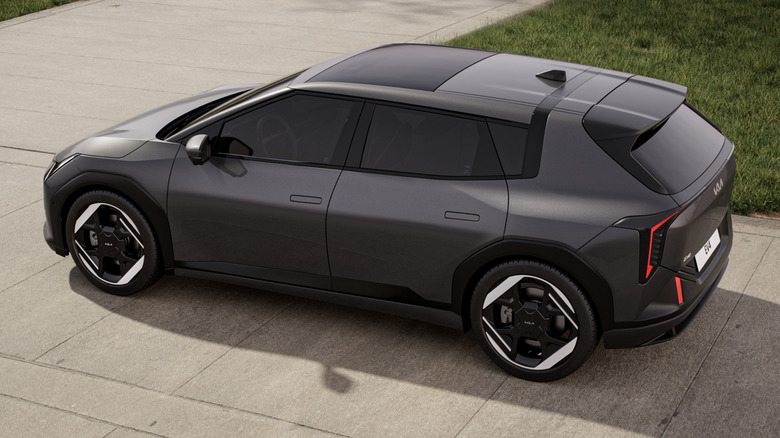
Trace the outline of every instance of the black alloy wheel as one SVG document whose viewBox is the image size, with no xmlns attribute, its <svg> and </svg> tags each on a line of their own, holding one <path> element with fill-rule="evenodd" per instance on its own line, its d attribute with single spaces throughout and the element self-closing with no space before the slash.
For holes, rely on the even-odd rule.
<svg viewBox="0 0 780 438">
<path fill-rule="evenodd" d="M 94 285 L 107 292 L 118 295 L 129 295 L 144 288 L 156 280 L 161 274 L 159 246 L 149 223 L 137 208 L 123 196 L 107 191 L 93 191 L 84 194 L 75 201 L 69 210 L 66 223 L 66 231 L 69 250 L 77 266 Z"/>
<path fill-rule="evenodd" d="M 580 367 L 592 353 L 598 340 L 595 317 L 592 307 L 578 286 L 566 275 L 552 266 L 529 260 L 515 260 L 498 265 L 486 273 L 478 283 L 471 304 L 471 323 L 478 341 L 493 361 L 510 373 L 520 378 L 538 381 L 548 381 L 562 378 Z"/>
</svg>

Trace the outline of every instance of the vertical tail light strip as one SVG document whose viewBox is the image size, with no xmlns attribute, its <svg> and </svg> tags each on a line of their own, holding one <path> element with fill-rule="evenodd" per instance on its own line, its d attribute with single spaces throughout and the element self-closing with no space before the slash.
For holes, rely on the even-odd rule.
<svg viewBox="0 0 780 438">
<path fill-rule="evenodd" d="M 662 226 L 679 213 L 679 211 L 677 211 L 650 229 L 649 244 L 645 280 L 649 279 L 653 269 L 657 266 L 660 261 L 661 252 L 663 245 L 663 240 L 666 228 L 661 229 Z M 654 255 L 656 256 L 654 260 Z"/>
<path fill-rule="evenodd" d="M 681 305 L 683 304 L 683 296 L 681 284 L 681 280 L 679 277 L 675 277 L 676 289 L 677 290 L 678 304 Z"/>
</svg>

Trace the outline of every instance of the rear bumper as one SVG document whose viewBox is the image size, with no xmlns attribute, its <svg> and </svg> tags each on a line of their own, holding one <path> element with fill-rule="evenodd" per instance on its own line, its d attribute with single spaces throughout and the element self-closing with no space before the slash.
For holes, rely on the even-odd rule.
<svg viewBox="0 0 780 438">
<path fill-rule="evenodd" d="M 727 267 L 733 240 L 733 232 L 730 212 L 727 212 L 718 228 L 721 236 L 721 243 L 709 262 L 702 271 L 697 273 L 690 263 L 677 272 L 662 267 L 653 277 L 658 277 L 660 284 L 653 300 L 633 322 L 616 322 L 614 328 L 603 333 L 605 348 L 629 348 L 662 342 L 677 336 L 690 324 L 717 287 Z M 679 293 L 677 286 L 678 279 L 680 287 Z M 683 303 L 677 304 L 681 297 Z"/>
<path fill-rule="evenodd" d="M 605 348 L 629 348 L 655 344 L 669 340 L 679 335 L 693 320 L 716 289 L 719 282 L 724 274 L 728 264 L 728 258 L 724 255 L 721 260 L 719 271 L 714 277 L 708 287 L 701 292 L 693 302 L 689 303 L 682 312 L 663 321 L 639 327 L 621 328 L 614 329 L 604 334 L 604 342 Z"/>
</svg>

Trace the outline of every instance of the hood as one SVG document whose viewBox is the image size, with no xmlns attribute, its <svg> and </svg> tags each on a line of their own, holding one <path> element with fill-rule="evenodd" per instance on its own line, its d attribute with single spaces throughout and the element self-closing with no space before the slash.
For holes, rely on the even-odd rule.
<svg viewBox="0 0 780 438">
<path fill-rule="evenodd" d="M 158 132 L 173 122 L 192 111 L 217 100 L 258 87 L 260 84 L 248 84 L 244 85 L 229 85 L 216 88 L 163 106 L 134 117 L 97 133 L 66 148 L 58 153 L 55 157 L 55 161 L 59 161 L 71 155 L 77 154 L 115 158 L 122 157 L 136 149 L 149 140 L 154 138 Z"/>
</svg>

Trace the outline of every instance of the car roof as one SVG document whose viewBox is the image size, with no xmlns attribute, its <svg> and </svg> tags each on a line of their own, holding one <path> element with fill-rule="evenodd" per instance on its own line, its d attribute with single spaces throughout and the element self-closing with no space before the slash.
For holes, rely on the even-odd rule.
<svg viewBox="0 0 780 438">
<path fill-rule="evenodd" d="M 523 104 L 535 107 L 569 80 L 590 68 L 587 66 L 518 55 L 462 48 L 415 44 L 394 44 L 356 53 L 314 67 L 295 80 L 292 85 L 303 83 L 344 83 L 396 88 L 495 99 Z M 551 80 L 536 76 L 552 70 L 564 72 L 563 80 Z"/>
<path fill-rule="evenodd" d="M 306 82 L 343 82 L 431 91 L 435 90 L 446 81 L 461 71 L 478 62 L 496 54 L 491 52 L 442 46 L 401 44 L 381 47 L 359 53 L 325 69 Z"/>
<path fill-rule="evenodd" d="M 548 113 L 553 110 L 584 116 L 614 92 L 613 98 L 589 118 L 586 123 L 596 135 L 602 136 L 599 126 L 620 124 L 619 129 L 604 127 L 607 132 L 627 132 L 635 136 L 658 124 L 680 104 L 687 94 L 687 89 L 683 86 L 621 72 L 578 64 L 519 55 L 455 47 L 415 44 L 393 44 L 349 54 L 321 63 L 290 77 L 284 92 L 295 90 L 431 108 L 531 126 L 534 115 L 539 114 L 542 131 Z M 267 98 L 268 94 L 256 92 L 239 105 L 228 108 L 228 112 L 239 111 Z M 191 128 L 210 122 L 213 118 L 201 120 Z M 651 100 L 649 115 L 642 105 Z"/>
</svg>

